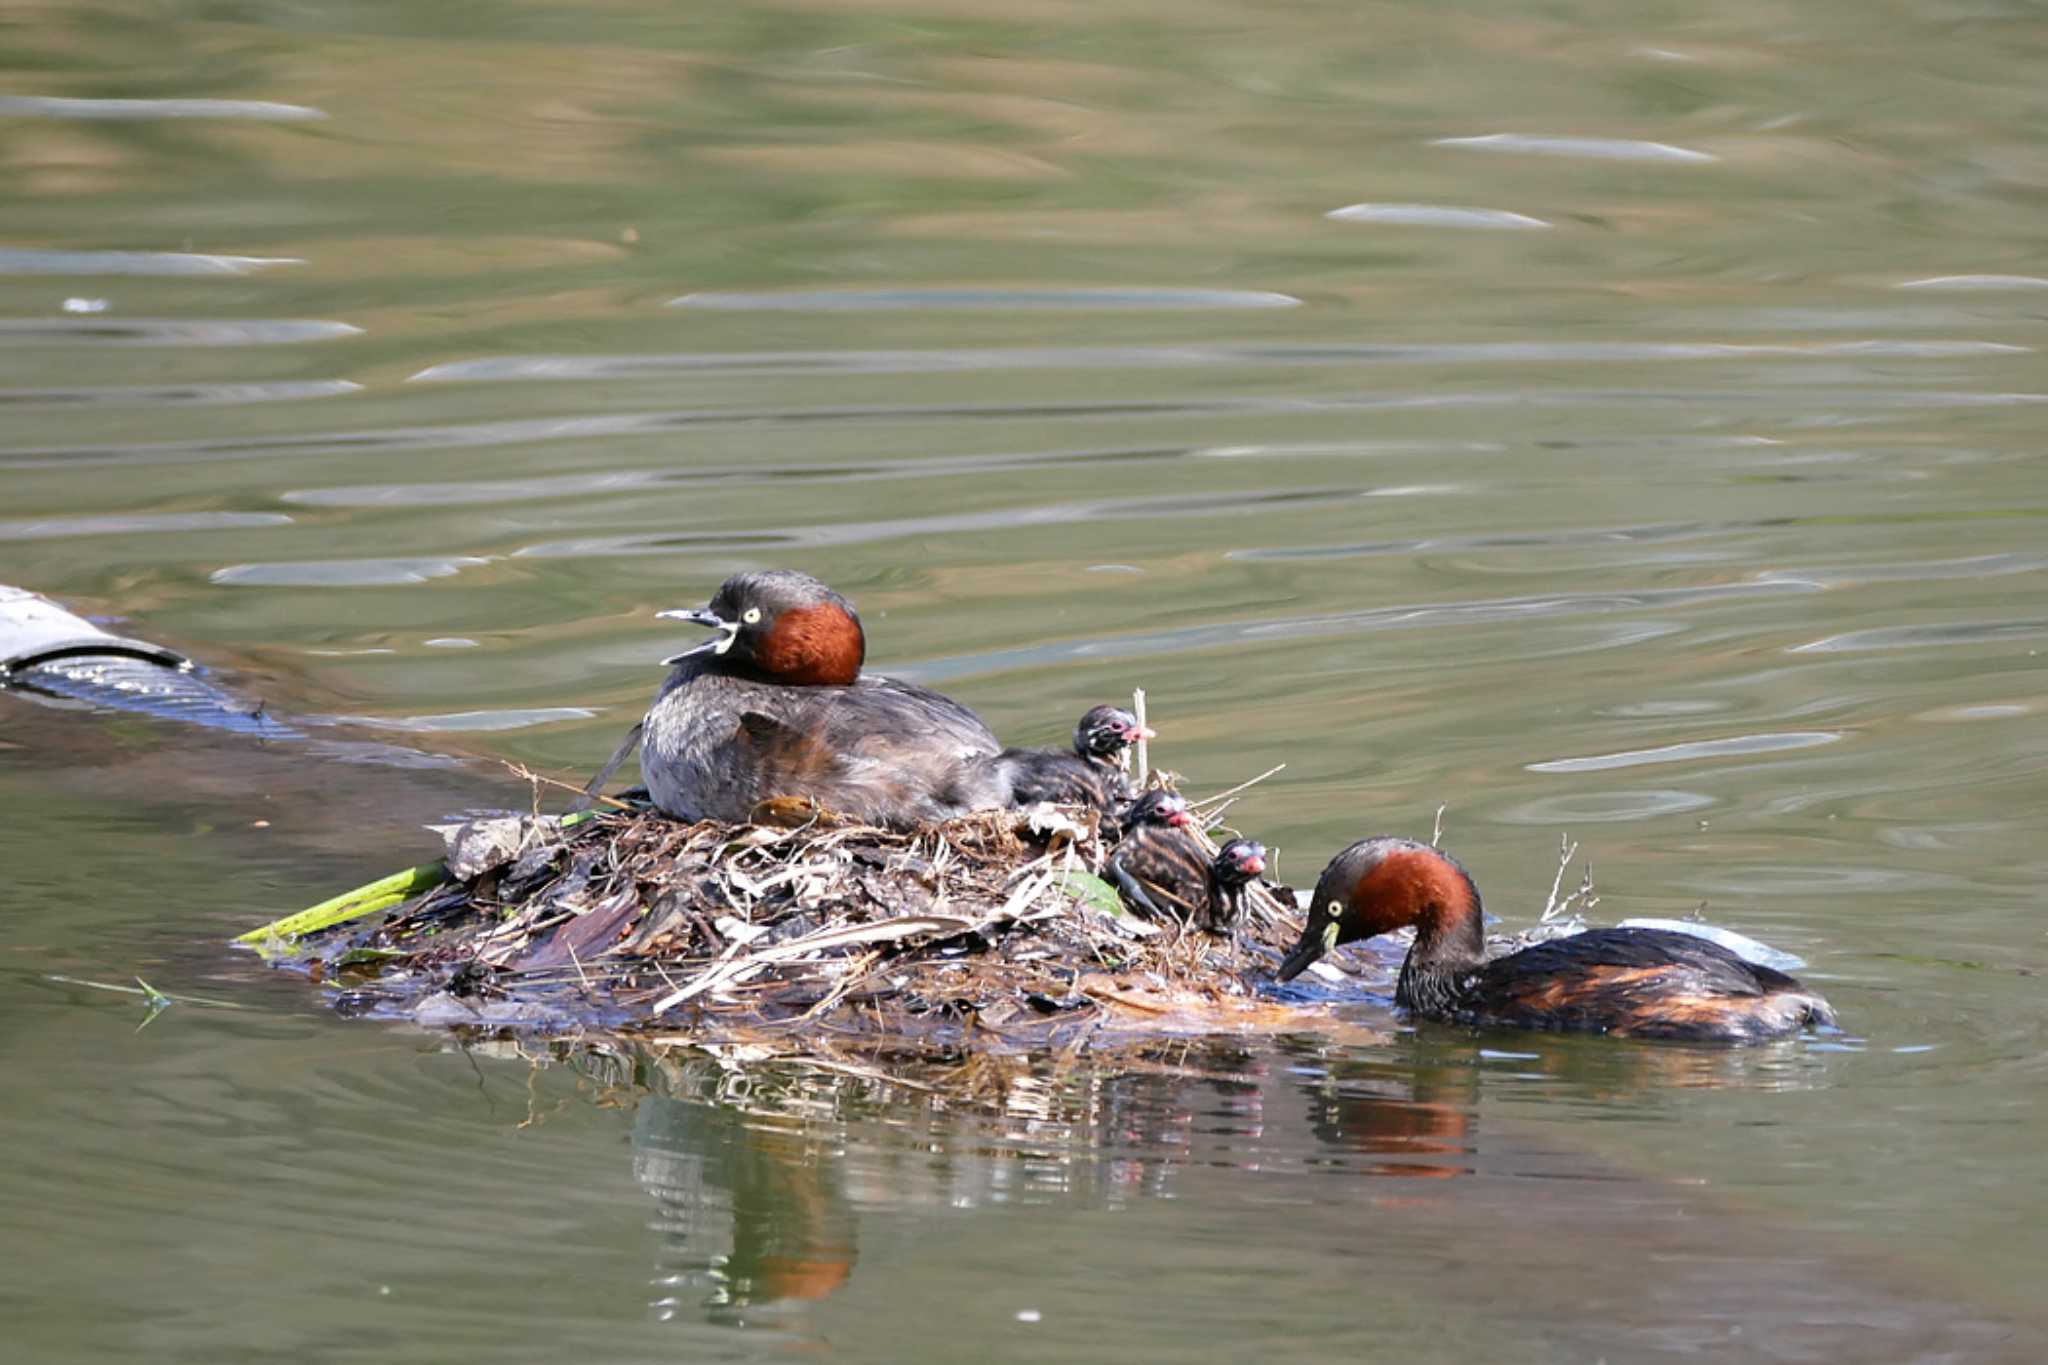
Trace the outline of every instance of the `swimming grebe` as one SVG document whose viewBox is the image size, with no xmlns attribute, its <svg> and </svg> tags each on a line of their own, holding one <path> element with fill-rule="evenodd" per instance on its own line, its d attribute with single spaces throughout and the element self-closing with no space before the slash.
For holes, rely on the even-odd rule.
<svg viewBox="0 0 2048 1365">
<path fill-rule="evenodd" d="M 1126 772 L 1130 747 L 1141 738 L 1152 739 L 1156 732 L 1141 726 L 1131 713 L 1112 705 L 1099 705 L 1086 712 L 1078 722 L 1071 750 L 1007 749 L 993 760 L 1011 804 L 1026 805 L 1043 801 L 1086 805 L 1106 813 L 1133 796 Z"/>
<path fill-rule="evenodd" d="M 674 818 L 746 821 L 761 801 L 775 797 L 807 798 L 823 808 L 878 825 L 904 829 L 1008 802 L 990 761 L 1003 747 L 972 711 L 948 697 L 911 684 L 862 673 L 866 638 L 852 603 L 808 574 L 777 570 L 740 574 L 727 579 L 705 608 L 661 612 L 660 616 L 712 627 L 714 638 L 663 662 L 673 665 L 644 721 L 642 772 L 655 805 Z"/>
<path fill-rule="evenodd" d="M 1278 981 L 1292 980 L 1332 947 L 1413 925 L 1417 932 L 1398 979 L 1394 1003 L 1422 1017 L 1474 1025 L 1606 1033 L 1629 1037 L 1734 1042 L 1761 1040 L 1835 1022 L 1830 1005 L 1790 976 L 1748 961 L 1710 941 L 1673 930 L 1601 928 L 1536 945 L 1491 961 L 1484 960 L 1483 913 L 1478 889 L 1461 864 L 1432 846 L 1382 835 L 1362 840 L 1339 853 L 1320 876 L 1302 938 L 1277 971 Z"/>
</svg>

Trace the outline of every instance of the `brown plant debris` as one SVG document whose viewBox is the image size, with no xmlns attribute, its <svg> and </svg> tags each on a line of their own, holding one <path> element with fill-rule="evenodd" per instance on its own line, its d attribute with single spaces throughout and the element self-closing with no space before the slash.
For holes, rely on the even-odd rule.
<svg viewBox="0 0 2048 1365">
<path fill-rule="evenodd" d="M 488 1032 L 603 1032 L 699 1043 L 925 1041 L 991 1052 L 1092 1047 L 1163 1035 L 1300 1029 L 1311 1025 L 1302 1008 L 1261 998 L 1254 987 L 1301 932 L 1289 896 L 1255 885 L 1235 937 L 1129 915 L 1098 876 L 1112 832 L 1077 807 L 977 813 L 915 834 L 833 823 L 806 809 L 757 810 L 758 824 L 680 823 L 650 812 L 608 813 L 565 829 L 555 817 L 507 816 L 446 828 L 451 879 L 378 916 L 308 939 L 298 961 L 338 988 L 343 1009 Z"/>
</svg>

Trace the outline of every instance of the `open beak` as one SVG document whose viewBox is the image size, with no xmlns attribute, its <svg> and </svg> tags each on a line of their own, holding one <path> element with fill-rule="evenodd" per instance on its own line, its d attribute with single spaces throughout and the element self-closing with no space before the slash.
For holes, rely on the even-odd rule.
<svg viewBox="0 0 2048 1365">
<path fill-rule="evenodd" d="M 1264 857 L 1253 857 L 1242 862 L 1241 867 L 1248 876 L 1258 876 L 1264 873 L 1266 866 Z"/>
<path fill-rule="evenodd" d="M 739 630 L 739 623 L 726 621 L 708 608 L 672 609 L 656 613 L 658 619 L 673 619 L 709 627 L 721 632 L 709 641 L 662 660 L 665 666 L 673 665 L 685 659 L 708 652 L 721 655 L 729 650 Z"/>
<path fill-rule="evenodd" d="M 1292 980 L 1321 958 L 1336 945 L 1340 926 L 1336 920 L 1330 919 L 1320 929 L 1312 922 L 1307 926 L 1301 939 L 1276 971 L 1275 980 L 1284 983 Z"/>
<path fill-rule="evenodd" d="M 1169 827 L 1176 828 L 1188 827 L 1194 823 L 1192 814 L 1186 810 L 1174 811 L 1168 816 L 1167 821 Z"/>
</svg>

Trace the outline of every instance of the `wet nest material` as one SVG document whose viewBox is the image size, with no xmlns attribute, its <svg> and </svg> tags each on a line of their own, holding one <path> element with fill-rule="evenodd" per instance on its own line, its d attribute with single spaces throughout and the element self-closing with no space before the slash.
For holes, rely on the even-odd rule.
<svg viewBox="0 0 2048 1365">
<path fill-rule="evenodd" d="M 604 1032 L 684 1042 L 911 1041 L 990 1051 L 1107 1046 L 1164 1035 L 1312 1028 L 1302 1008 L 1261 997 L 1257 988 L 1301 931 L 1291 904 L 1265 885 L 1252 886 L 1235 936 L 1132 917 L 1099 874 L 1108 848 L 1095 814 L 1067 807 L 979 813 L 911 834 L 858 826 L 682 824 L 649 811 L 607 814 L 566 827 L 557 817 L 503 816 L 446 828 L 448 880 L 375 917 L 318 935 L 297 946 L 295 961 L 335 988 L 344 1011 L 408 1017 L 424 1025 L 522 1034 Z"/>
</svg>

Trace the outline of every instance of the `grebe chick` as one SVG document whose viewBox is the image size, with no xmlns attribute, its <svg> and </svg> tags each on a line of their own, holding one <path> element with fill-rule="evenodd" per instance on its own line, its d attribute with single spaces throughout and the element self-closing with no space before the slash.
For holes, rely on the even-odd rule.
<svg viewBox="0 0 2048 1365">
<path fill-rule="evenodd" d="M 1228 931 L 1237 923 L 1245 888 L 1265 871 L 1265 846 L 1248 839 L 1234 839 L 1211 857 L 1195 830 L 1194 821 L 1183 798 L 1157 789 L 1134 803 L 1125 834 L 1109 859 L 1106 870 L 1131 909 L 1159 920 L 1169 918 L 1216 932 Z"/>
<path fill-rule="evenodd" d="M 1077 725 L 1071 750 L 1006 749 L 992 761 L 1013 805 L 1022 806 L 1044 801 L 1084 805 L 1105 813 L 1133 796 L 1127 773 L 1130 747 L 1142 738 L 1155 738 L 1155 731 L 1140 725 L 1131 713 L 1112 705 L 1098 705 L 1084 714 Z"/>
<path fill-rule="evenodd" d="M 1193 824 L 1193 816 L 1185 799 L 1176 793 L 1163 788 L 1153 788 L 1140 795 L 1121 810 L 1117 822 L 1119 837 L 1127 838 L 1143 828 L 1184 828 Z"/>
<path fill-rule="evenodd" d="M 1213 883 L 1207 927 L 1218 932 L 1235 929 L 1241 921 L 1245 891 L 1264 874 L 1267 866 L 1267 848 L 1258 841 L 1241 837 L 1231 840 L 1222 846 L 1210 869 Z"/>
<path fill-rule="evenodd" d="M 674 818 L 746 821 L 761 801 L 795 796 L 867 823 L 896 828 L 914 827 L 1007 802 L 987 763 L 1002 747 L 974 712 L 940 693 L 863 672 L 865 636 L 852 602 L 809 575 L 777 569 L 729 577 L 705 608 L 658 613 L 713 628 L 714 638 L 663 662 L 673 666 L 644 720 L 642 770 L 655 805 Z"/>
<path fill-rule="evenodd" d="M 1472 1025 L 1605 1033 L 1629 1037 L 1727 1042 L 1753 1042 L 1835 1022 L 1830 1005 L 1790 976 L 1749 962 L 1715 943 L 1680 932 L 1652 929 L 1599 929 L 1543 943 L 1485 962 L 1479 889 L 1461 864 L 1432 846 L 1383 835 L 1363 840 L 1338 853 L 1320 876 L 1303 936 L 1276 973 L 1278 981 L 1291 980 L 1333 947 L 1413 925 L 1417 933 L 1398 978 L 1394 1003 L 1422 1017 Z"/>
</svg>

